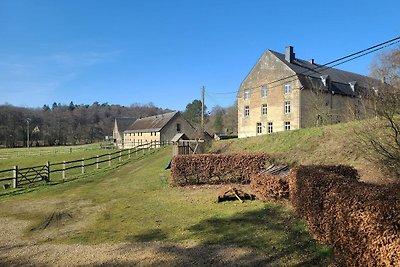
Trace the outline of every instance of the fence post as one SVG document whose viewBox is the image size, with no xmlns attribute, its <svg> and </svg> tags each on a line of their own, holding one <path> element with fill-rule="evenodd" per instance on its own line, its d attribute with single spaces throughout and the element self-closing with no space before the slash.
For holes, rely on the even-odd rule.
<svg viewBox="0 0 400 267">
<path fill-rule="evenodd" d="M 47 180 L 45 181 L 49 182 L 50 180 L 50 176 L 51 172 L 50 167 L 51 165 L 49 161 L 48 160 L 46 164 L 47 174 Z"/>
<path fill-rule="evenodd" d="M 148 146 L 148 151 L 150 152 L 152 144 L 152 140 Z"/>
<path fill-rule="evenodd" d="M 66 161 L 63 161 L 62 170 L 62 179 L 65 179 L 65 174 L 66 174 L 65 170 L 66 166 Z"/>
<path fill-rule="evenodd" d="M 111 155 L 109 152 L 108 157 L 108 166 L 111 167 Z"/>
<path fill-rule="evenodd" d="M 97 155 L 96 158 L 96 169 L 99 169 L 99 155 Z"/>
<path fill-rule="evenodd" d="M 128 152 L 128 157 L 130 160 L 131 156 L 131 149 L 129 149 Z"/>
<path fill-rule="evenodd" d="M 122 152 L 120 150 L 119 155 L 119 162 L 121 162 L 121 160 Z"/>
<path fill-rule="evenodd" d="M 13 169 L 13 188 L 17 188 L 18 184 L 18 167 L 16 164 Z"/>
<path fill-rule="evenodd" d="M 82 166 L 81 169 L 82 167 L 81 173 L 84 174 L 84 158 L 82 158 L 81 165 Z"/>
</svg>

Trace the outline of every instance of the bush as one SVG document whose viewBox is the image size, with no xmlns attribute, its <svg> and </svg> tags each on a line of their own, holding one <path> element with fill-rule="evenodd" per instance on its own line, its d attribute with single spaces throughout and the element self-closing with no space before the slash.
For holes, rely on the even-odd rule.
<svg viewBox="0 0 400 267">
<path fill-rule="evenodd" d="M 281 177 L 268 174 L 264 174 L 255 174 L 251 176 L 251 188 L 255 191 L 258 198 L 263 200 L 274 199 L 284 198 L 288 198 L 289 194 L 289 186 L 286 178 Z"/>
<path fill-rule="evenodd" d="M 174 184 L 178 185 L 195 184 L 204 184 L 227 183 L 233 182 L 242 183 L 250 183 L 250 175 L 258 173 L 264 168 L 266 163 L 269 158 L 266 154 L 260 153 L 256 153 L 252 154 L 239 154 L 223 155 L 211 154 L 189 155 L 181 155 L 173 157 L 171 164 L 171 174 Z"/>
<path fill-rule="evenodd" d="M 383 186 L 367 184 L 359 182 L 356 170 L 350 167 L 338 166 L 302 166 L 293 169 L 289 177 L 290 199 L 295 209 L 305 220 L 310 230 L 317 239 L 333 246 L 336 260 L 340 265 L 349 266 L 400 266 L 400 197 L 398 193 L 400 186 Z"/>
</svg>

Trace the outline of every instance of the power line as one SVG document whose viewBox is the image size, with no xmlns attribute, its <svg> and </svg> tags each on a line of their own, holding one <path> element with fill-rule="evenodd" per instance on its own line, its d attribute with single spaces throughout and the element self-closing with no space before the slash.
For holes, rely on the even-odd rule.
<svg viewBox="0 0 400 267">
<path fill-rule="evenodd" d="M 367 48 L 356 52 L 351 54 L 329 62 L 322 65 L 319 65 L 314 68 L 306 70 L 302 72 L 287 76 L 270 82 L 264 83 L 261 85 L 245 88 L 250 90 L 258 88 L 264 85 L 268 85 L 276 83 L 281 81 L 285 81 L 285 82 L 269 88 L 273 88 L 279 86 L 280 86 L 288 82 L 296 80 L 297 79 L 287 81 L 287 79 L 295 77 L 299 75 L 306 75 L 307 73 L 321 71 L 343 64 L 361 57 L 372 53 L 393 45 L 400 42 L 400 36 L 395 38 L 394 38 L 376 45 Z M 215 95 L 220 94 L 236 94 L 240 91 L 240 87 L 237 91 L 229 92 L 210 92 Z M 332 64 L 332 66 L 327 66 Z"/>
</svg>

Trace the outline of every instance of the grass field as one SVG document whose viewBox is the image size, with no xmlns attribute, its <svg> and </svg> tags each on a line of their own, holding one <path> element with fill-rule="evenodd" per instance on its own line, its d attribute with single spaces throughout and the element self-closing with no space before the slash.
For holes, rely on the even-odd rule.
<svg viewBox="0 0 400 267">
<path fill-rule="evenodd" d="M 5 169 L 9 169 L 16 165 L 22 168 L 31 166 L 42 165 L 48 161 L 53 162 L 57 162 L 73 160 L 81 158 L 90 157 L 106 153 L 108 153 L 108 150 L 102 149 L 101 150 L 99 142 L 94 144 L 75 146 L 42 147 L 20 148 L 8 149 L 0 149 L 0 170 Z"/>
<path fill-rule="evenodd" d="M 312 240 L 303 222 L 297 219 L 287 204 L 265 203 L 258 201 L 216 203 L 218 189 L 212 186 L 193 189 L 189 187 L 184 188 L 170 187 L 169 182 L 169 172 L 163 169 L 171 157 L 171 147 L 166 147 L 123 166 L 61 184 L 37 187 L 30 192 L 15 196 L 0 196 L 0 216 L 31 221 L 31 226 L 25 230 L 25 237 L 44 242 L 76 244 L 93 244 L 126 242 L 131 243 L 156 241 L 200 245 L 216 244 L 252 248 L 269 256 L 271 265 L 278 266 L 326 266 L 332 254 L 329 249 L 318 244 Z"/>
</svg>

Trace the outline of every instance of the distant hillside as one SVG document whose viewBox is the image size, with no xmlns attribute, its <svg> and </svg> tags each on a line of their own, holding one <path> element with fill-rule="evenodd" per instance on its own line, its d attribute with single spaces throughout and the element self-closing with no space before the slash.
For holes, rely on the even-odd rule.
<svg viewBox="0 0 400 267">
<path fill-rule="evenodd" d="M 315 128 L 310 128 L 284 132 L 280 132 L 269 135 L 265 135 L 247 138 L 226 140 L 213 142 L 210 151 L 216 153 L 255 152 L 265 152 L 273 155 L 277 162 L 283 162 L 291 165 L 328 164 L 332 164 L 337 165 L 341 164 L 353 166 L 358 170 L 363 181 L 377 183 L 388 182 L 390 179 L 383 176 L 378 168 L 372 163 L 365 158 L 357 138 L 357 132 L 363 130 L 359 122 L 351 122 Z"/>
</svg>

